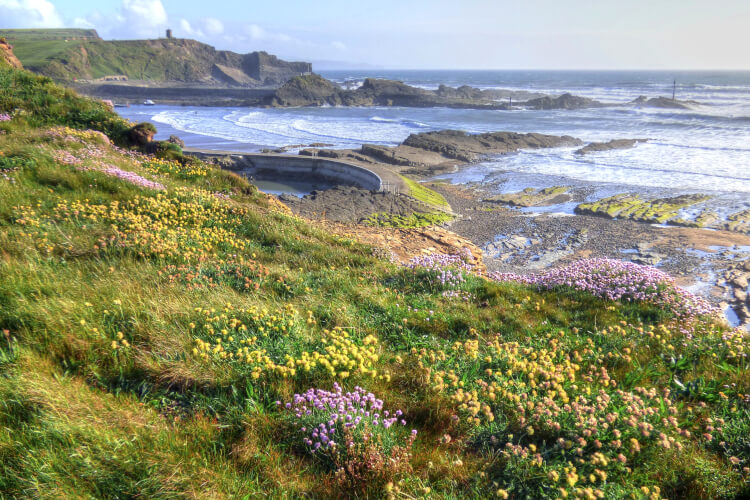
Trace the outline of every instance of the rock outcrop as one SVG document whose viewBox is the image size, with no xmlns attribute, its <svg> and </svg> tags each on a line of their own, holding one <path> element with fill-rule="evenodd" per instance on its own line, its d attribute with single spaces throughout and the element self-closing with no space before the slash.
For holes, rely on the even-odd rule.
<svg viewBox="0 0 750 500">
<path fill-rule="evenodd" d="M 313 191 L 303 197 L 287 194 L 281 196 L 280 200 L 292 209 L 295 214 L 310 218 L 324 218 L 329 221 L 344 222 L 357 222 L 377 213 L 385 213 L 408 216 L 412 213 L 429 210 L 426 206 L 407 196 L 399 195 L 386 192 L 374 192 L 354 187 L 338 186 L 330 189 Z"/>
<path fill-rule="evenodd" d="M 13 52 L 12 47 L 4 38 L 0 38 L 0 64 L 4 64 L 8 65 L 13 68 L 23 69 L 23 66 L 19 59 L 15 56 Z"/>
<path fill-rule="evenodd" d="M 687 101 L 675 100 L 665 97 L 648 98 L 645 96 L 639 96 L 639 97 L 627 104 L 637 107 L 647 107 L 667 109 L 687 110 L 692 109 L 693 106 L 700 105 L 698 102 L 689 100 Z"/>
<path fill-rule="evenodd" d="M 319 75 L 312 74 L 293 78 L 271 95 L 262 100 L 264 105 L 274 107 L 337 105 L 350 106 L 392 106 L 415 107 L 442 107 L 474 109 L 508 109 L 508 104 L 499 102 L 493 95 L 481 90 L 468 87 L 453 89 L 443 86 L 436 91 L 427 90 L 411 86 L 399 81 L 383 79 L 369 78 L 365 80 L 362 86 L 355 90 L 344 89 Z"/>
<path fill-rule="evenodd" d="M 580 155 L 591 153 L 601 152 L 619 149 L 629 149 L 641 142 L 645 142 L 649 139 L 614 139 L 607 142 L 593 142 L 574 152 Z"/>
<path fill-rule="evenodd" d="M 568 92 L 558 97 L 553 97 L 547 96 L 526 101 L 523 105 L 529 108 L 539 110 L 566 109 L 566 110 L 602 107 L 607 105 L 590 98 L 572 95 Z"/>
<path fill-rule="evenodd" d="M 343 104 L 342 96 L 344 92 L 338 85 L 316 74 L 297 76 L 292 78 L 263 101 L 265 105 L 273 107 L 288 107 L 334 105 L 339 105 Z"/>
<path fill-rule="evenodd" d="M 363 163 L 375 163 L 379 162 L 400 167 L 414 167 L 403 172 L 418 175 L 430 175 L 453 169 L 459 163 L 470 163 L 478 161 L 487 156 L 512 153 L 524 149 L 532 149 L 577 146 L 584 144 L 581 140 L 568 136 L 556 136 L 534 133 L 497 132 L 477 134 L 472 134 L 456 130 L 443 130 L 410 135 L 401 145 L 393 147 L 389 146 L 366 144 L 356 150 L 305 149 L 300 151 L 301 155 L 328 157 L 352 160 Z"/>
<path fill-rule="evenodd" d="M 522 149 L 534 149 L 582 145 L 584 142 L 570 136 L 556 136 L 534 133 L 523 134 L 512 132 L 500 132 L 473 134 L 455 130 L 436 131 L 409 135 L 403 144 L 409 146 L 439 153 L 445 157 L 465 162 L 477 161 L 483 155 L 512 153 Z"/>
<path fill-rule="evenodd" d="M 555 186 L 542 189 L 527 188 L 520 192 L 495 195 L 484 199 L 485 202 L 501 203 L 518 207 L 549 206 L 564 203 L 571 201 L 572 197 L 568 192 L 571 187 L 563 186 Z"/>
<path fill-rule="evenodd" d="M 583 203 L 574 208 L 577 214 L 599 215 L 611 218 L 626 219 L 642 222 L 659 223 L 665 223 L 677 217 L 680 210 L 699 204 L 708 200 L 710 196 L 699 194 L 688 194 L 665 198 L 644 199 L 638 194 L 623 193 L 609 197 L 590 203 Z"/>
<path fill-rule="evenodd" d="M 152 143 L 155 135 L 157 131 L 153 124 L 146 122 L 136 124 L 128 131 L 128 137 L 132 145 L 141 146 L 146 146 Z"/>
</svg>

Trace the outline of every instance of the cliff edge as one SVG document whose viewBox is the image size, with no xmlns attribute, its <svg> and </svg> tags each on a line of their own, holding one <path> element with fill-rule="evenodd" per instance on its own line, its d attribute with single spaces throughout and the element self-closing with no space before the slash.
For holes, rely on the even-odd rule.
<svg viewBox="0 0 750 500">
<path fill-rule="evenodd" d="M 15 56 L 13 52 L 13 48 L 4 38 L 0 38 L 0 62 L 13 68 L 22 69 L 24 68 L 20 60 Z"/>
</svg>

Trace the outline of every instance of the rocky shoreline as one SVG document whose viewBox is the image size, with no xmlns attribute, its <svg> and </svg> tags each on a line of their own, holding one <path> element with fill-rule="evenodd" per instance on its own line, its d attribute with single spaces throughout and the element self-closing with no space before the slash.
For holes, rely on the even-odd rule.
<svg viewBox="0 0 750 500">
<path fill-rule="evenodd" d="M 455 169 L 493 154 L 504 154 L 535 147 L 576 147 L 584 144 L 576 138 L 502 132 L 473 135 L 455 131 L 441 131 L 413 135 L 397 147 L 364 146 L 359 150 L 304 150 L 301 154 L 338 157 L 354 163 L 377 165 L 420 180 L 447 200 L 454 219 L 441 227 L 479 247 L 487 270 L 522 274 L 535 272 L 582 258 L 605 257 L 656 266 L 676 277 L 681 285 L 701 290 L 713 302 L 735 315 L 738 323 L 750 325 L 750 308 L 748 284 L 750 277 L 750 231 L 746 231 L 747 221 L 736 214 L 709 229 L 699 227 L 701 220 L 686 221 L 680 218 L 681 210 L 703 203 L 711 197 L 700 194 L 651 199 L 625 194 L 591 203 L 586 202 L 592 191 L 581 187 L 559 186 L 526 189 L 516 193 L 497 194 L 489 185 L 460 186 L 428 180 L 437 172 Z M 300 199 L 285 199 L 295 213 L 309 218 L 335 220 L 354 231 L 358 223 L 373 213 L 389 211 L 403 215 L 410 211 L 431 209 L 406 203 L 403 195 L 361 192 L 339 192 L 319 193 Z M 618 147 L 636 147 L 640 139 L 589 144 L 591 153 Z M 572 204 L 577 207 L 576 214 L 551 211 L 547 208 Z M 399 240 L 408 239 L 409 232 L 401 230 Z"/>
<path fill-rule="evenodd" d="M 663 97 L 649 98 L 641 96 L 626 104 L 601 102 L 590 98 L 565 93 L 557 96 L 531 92 L 496 89 L 483 90 L 464 85 L 457 88 L 441 85 L 434 91 L 411 86 L 399 81 L 373 78 L 366 78 L 361 87 L 354 89 L 345 89 L 317 74 L 294 77 L 261 101 L 261 105 L 268 107 L 343 106 L 384 106 L 423 107 L 443 107 L 461 109 L 509 110 L 516 109 L 547 110 L 570 110 L 621 106 L 678 109 L 690 109 L 700 103 L 689 101 L 681 101 Z"/>
<path fill-rule="evenodd" d="M 691 109 L 701 104 L 693 101 L 674 100 L 664 97 L 648 98 L 643 95 L 628 103 L 603 102 L 586 97 L 564 93 L 560 95 L 549 95 L 537 92 L 503 89 L 478 89 L 466 85 L 455 88 L 443 85 L 432 91 L 412 86 L 399 81 L 367 77 L 358 89 L 343 88 L 317 74 L 311 73 L 293 77 L 285 82 L 270 79 L 252 85 L 227 78 L 210 80 L 206 82 L 112 80 L 70 82 L 79 93 L 124 104 L 137 104 L 149 99 L 158 104 L 175 105 L 236 107 L 267 107 L 274 108 L 336 106 L 357 107 L 372 107 L 376 106 L 426 108 L 440 107 L 458 109 L 502 110 L 570 110 L 612 107 L 656 108 L 684 110 Z"/>
</svg>

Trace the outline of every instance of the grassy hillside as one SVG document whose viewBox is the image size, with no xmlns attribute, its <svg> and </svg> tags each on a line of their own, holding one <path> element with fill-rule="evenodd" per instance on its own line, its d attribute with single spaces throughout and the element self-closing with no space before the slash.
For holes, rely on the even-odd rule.
<svg viewBox="0 0 750 500">
<path fill-rule="evenodd" d="M 62 29 L 46 28 L 44 29 L 0 29 L 0 37 L 2 37 L 16 41 L 27 40 L 37 40 L 41 39 L 56 40 L 98 39 L 100 38 L 96 30 L 92 29 L 60 28 Z"/>
<path fill-rule="evenodd" d="M 216 52 L 213 47 L 190 40 L 127 40 L 119 41 L 40 39 L 30 37 L 17 39 L 9 38 L 14 47 L 14 51 L 25 67 L 44 75 L 60 80 L 93 79 L 111 75 L 128 75 L 131 79 L 146 80 L 194 81 L 209 75 Z"/>
<path fill-rule="evenodd" d="M 95 30 L 67 29 L 15 29 L 11 30 L 0 30 L 0 37 L 5 38 L 14 46 L 14 52 L 18 58 L 28 62 L 28 66 L 34 68 L 44 67 L 50 59 L 63 56 L 68 51 L 75 51 L 87 40 L 99 39 L 98 35 Z"/>
<path fill-rule="evenodd" d="M 0 36 L 4 36 L 14 47 L 15 53 L 27 69 L 58 80 L 67 81 L 125 75 L 132 80 L 164 81 L 190 83 L 226 83 L 237 85 L 281 84 L 293 76 L 310 70 L 309 63 L 285 62 L 263 52 L 240 54 L 228 51 L 218 51 L 212 46 L 190 39 L 120 40 L 104 40 L 89 35 L 88 30 L 0 30 Z"/>
<path fill-rule="evenodd" d="M 536 280 L 517 276 L 479 276 L 464 256 L 425 256 L 404 267 L 376 257 L 372 249 L 322 231 L 289 214 L 242 178 L 195 161 L 166 161 L 115 147 L 106 135 L 118 118 L 42 78 L 1 67 L 0 121 L 0 497 L 401 498 L 747 498 L 750 415 L 747 337 L 711 321 L 708 308 L 698 298 L 676 291 L 666 277 L 649 268 L 591 261 Z M 98 111 L 81 115 L 75 107 Z"/>
</svg>

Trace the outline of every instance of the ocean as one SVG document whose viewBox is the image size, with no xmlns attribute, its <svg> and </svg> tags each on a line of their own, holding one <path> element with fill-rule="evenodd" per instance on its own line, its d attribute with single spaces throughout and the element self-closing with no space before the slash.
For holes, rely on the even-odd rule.
<svg viewBox="0 0 750 500">
<path fill-rule="evenodd" d="M 396 145 L 413 133 L 444 129 L 457 129 L 473 132 L 507 131 L 570 135 L 586 141 L 606 141 L 617 138 L 646 138 L 650 141 L 628 150 L 618 150 L 584 156 L 574 155 L 574 148 L 529 151 L 498 157 L 445 177 L 458 183 L 482 183 L 501 178 L 504 191 L 531 186 L 587 184 L 598 187 L 599 194 L 626 190 L 648 192 L 712 192 L 734 207 L 745 206 L 750 192 L 750 72 L 530 71 L 322 71 L 321 75 L 343 85 L 358 86 L 367 76 L 394 79 L 416 86 L 433 89 L 442 84 L 532 91 L 558 95 L 567 92 L 611 103 L 625 103 L 642 95 L 647 97 L 670 96 L 676 79 L 676 99 L 700 102 L 691 110 L 620 107 L 573 110 L 462 110 L 442 108 L 425 109 L 393 107 L 354 108 L 332 107 L 279 109 L 159 106 L 134 106 L 117 110 L 131 120 L 155 122 L 160 131 L 159 138 L 174 134 L 181 136 L 189 146 L 247 151 L 257 151 L 263 148 L 326 142 L 336 148 L 353 148 L 365 143 Z"/>
</svg>

